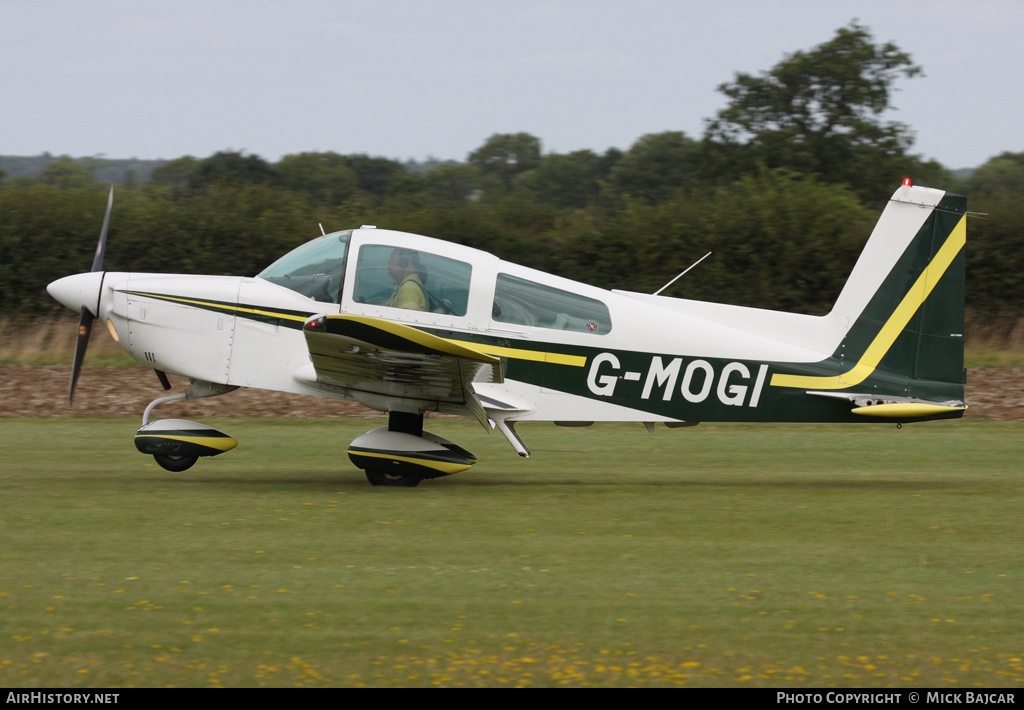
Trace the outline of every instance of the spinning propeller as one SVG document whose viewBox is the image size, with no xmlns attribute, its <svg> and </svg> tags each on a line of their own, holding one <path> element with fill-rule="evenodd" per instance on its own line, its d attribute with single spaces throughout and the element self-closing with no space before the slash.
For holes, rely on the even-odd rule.
<svg viewBox="0 0 1024 710">
<path fill-rule="evenodd" d="M 69 391 L 69 404 L 73 402 L 74 391 L 90 336 L 92 324 L 96 316 L 86 305 L 82 305 L 81 313 Z M 102 266 L 113 199 L 113 186 L 111 186 L 104 219 L 99 240 L 90 272 L 95 273 L 102 273 Z M 99 281 L 99 286 L 96 290 L 97 296 L 95 311 L 99 313 L 99 299 L 102 292 L 102 274 Z"/>
<path fill-rule="evenodd" d="M 113 187 L 111 187 L 104 219 L 99 240 L 90 272 L 82 273 L 64 277 L 49 284 L 46 289 L 52 297 L 72 310 L 80 310 L 81 314 L 69 392 L 69 403 L 72 403 L 76 384 L 87 347 L 93 322 L 100 312 L 100 304 L 105 273 L 102 269 L 109 223 L 113 199 Z M 168 390 L 171 386 L 163 372 L 156 370 L 164 390 Z"/>
</svg>

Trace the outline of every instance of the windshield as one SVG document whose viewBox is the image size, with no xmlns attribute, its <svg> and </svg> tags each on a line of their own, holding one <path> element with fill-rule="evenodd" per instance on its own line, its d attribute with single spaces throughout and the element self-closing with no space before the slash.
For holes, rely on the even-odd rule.
<svg viewBox="0 0 1024 710">
<path fill-rule="evenodd" d="M 290 252 L 259 273 L 258 277 L 297 292 L 317 301 L 339 303 L 342 290 L 348 243 L 351 236 L 351 229 L 326 235 L 306 243 Z"/>
</svg>

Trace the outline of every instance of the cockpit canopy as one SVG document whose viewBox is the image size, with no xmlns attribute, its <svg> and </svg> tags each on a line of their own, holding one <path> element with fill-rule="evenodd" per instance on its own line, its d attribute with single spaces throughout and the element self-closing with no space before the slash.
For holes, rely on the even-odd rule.
<svg viewBox="0 0 1024 710">
<path fill-rule="evenodd" d="M 345 299 L 344 312 L 440 325 L 439 317 L 456 328 L 466 319 L 481 325 L 489 318 L 493 326 L 568 331 L 601 335 L 608 333 L 612 327 L 610 314 L 599 290 L 499 260 L 484 252 L 419 236 L 364 227 L 353 241 L 353 230 L 330 233 L 299 246 L 258 274 L 259 278 L 284 287 L 319 302 L 341 304 Z M 355 261 L 348 287 L 345 278 L 351 252 Z M 412 292 L 414 298 L 402 299 L 403 292 Z"/>
</svg>

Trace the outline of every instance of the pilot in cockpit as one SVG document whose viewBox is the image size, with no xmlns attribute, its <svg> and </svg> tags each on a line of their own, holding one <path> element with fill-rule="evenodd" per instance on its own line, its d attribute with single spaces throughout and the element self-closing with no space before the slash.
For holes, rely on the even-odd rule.
<svg viewBox="0 0 1024 710">
<path fill-rule="evenodd" d="M 399 308 L 422 311 L 429 311 L 429 301 L 425 289 L 427 278 L 427 273 L 420 262 L 419 253 L 415 250 L 398 247 L 393 250 L 388 262 L 388 272 L 396 284 L 395 290 L 384 305 Z"/>
</svg>

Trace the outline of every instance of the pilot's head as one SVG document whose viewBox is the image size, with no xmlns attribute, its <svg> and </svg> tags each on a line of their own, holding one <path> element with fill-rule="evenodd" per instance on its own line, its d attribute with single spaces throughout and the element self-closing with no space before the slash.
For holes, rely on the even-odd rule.
<svg viewBox="0 0 1024 710">
<path fill-rule="evenodd" d="M 392 252 L 388 262 L 388 271 L 390 276 L 399 284 L 411 274 L 415 274 L 419 277 L 421 281 L 425 282 L 426 278 L 426 273 L 420 262 L 419 253 L 415 250 L 404 248 L 395 248 Z"/>
</svg>

